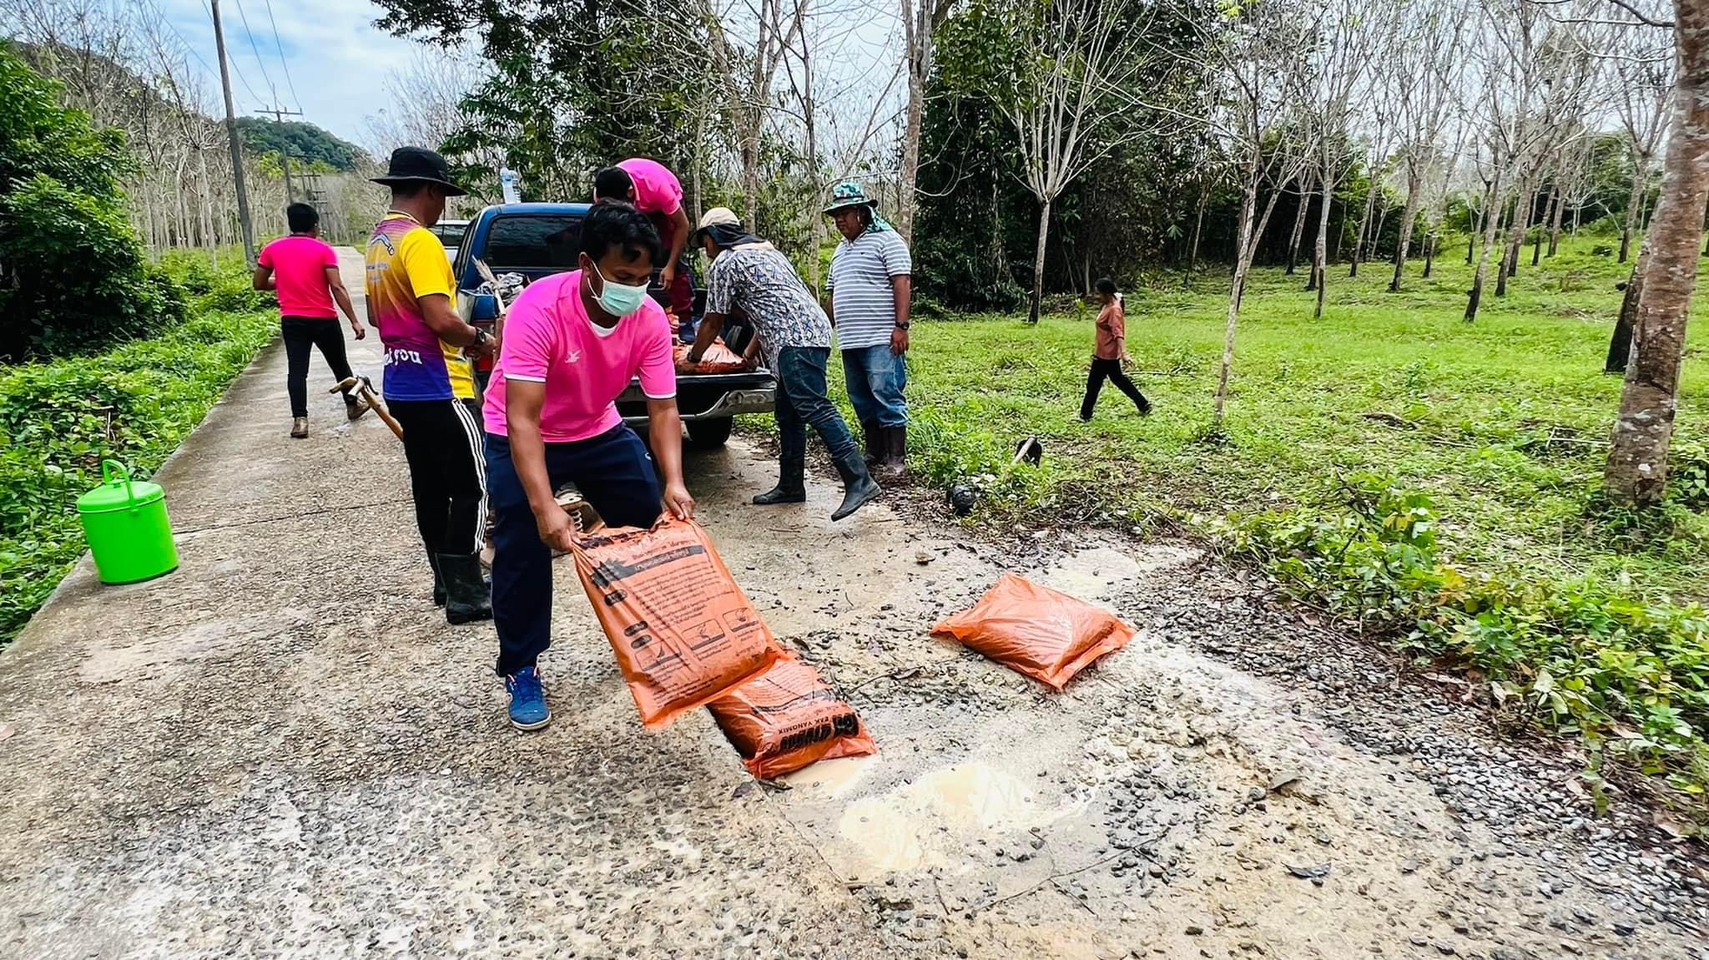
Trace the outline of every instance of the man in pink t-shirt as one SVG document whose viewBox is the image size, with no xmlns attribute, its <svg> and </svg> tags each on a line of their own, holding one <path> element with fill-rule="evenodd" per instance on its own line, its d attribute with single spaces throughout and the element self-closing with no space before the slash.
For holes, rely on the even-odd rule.
<svg viewBox="0 0 1709 960">
<path fill-rule="evenodd" d="M 309 204 L 293 203 L 285 210 L 291 235 L 270 243 L 259 256 L 253 280 L 255 290 L 276 291 L 281 313 L 281 334 L 286 347 L 288 363 L 287 385 L 293 420 L 291 438 L 306 439 L 308 435 L 306 380 L 311 345 L 318 349 L 340 383 L 352 375 L 333 302 L 344 312 L 356 340 L 364 339 L 367 330 L 356 315 L 340 275 L 336 251 L 318 238 L 318 212 Z M 347 390 L 344 394 L 348 419 L 355 420 L 365 412 L 368 406 Z"/>
<path fill-rule="evenodd" d="M 651 527 L 666 509 L 679 518 L 691 518 L 695 507 L 682 478 L 680 421 L 669 323 L 662 309 L 646 296 L 646 284 L 660 255 L 660 240 L 648 219 L 627 202 L 596 204 L 582 224 L 579 270 L 534 281 L 509 308 L 500 353 L 485 394 L 487 485 L 495 521 L 491 603 L 500 647 L 497 668 L 509 695 L 509 721 L 520 730 L 539 729 L 551 720 L 536 661 L 550 646 L 553 550 L 569 550 L 574 523 L 553 497 L 558 487 L 571 482 L 606 523 L 614 527 Z M 658 462 L 617 412 L 615 402 L 636 376 L 648 401 L 649 431 Z"/>
<path fill-rule="evenodd" d="M 594 203 L 604 200 L 626 200 L 651 220 L 667 252 L 659 273 L 658 296 L 671 313 L 672 318 L 679 327 L 689 323 L 692 317 L 694 297 L 692 279 L 680 264 L 691 232 L 689 220 L 683 205 L 683 190 L 679 179 L 663 164 L 644 158 L 631 158 L 597 172 L 594 185 Z"/>
</svg>

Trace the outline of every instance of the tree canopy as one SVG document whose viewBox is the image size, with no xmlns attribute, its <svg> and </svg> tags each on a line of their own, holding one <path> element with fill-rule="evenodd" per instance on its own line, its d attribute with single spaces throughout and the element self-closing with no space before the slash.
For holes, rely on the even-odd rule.
<svg viewBox="0 0 1709 960">
<path fill-rule="evenodd" d="M 60 88 L 33 71 L 9 44 L 0 43 L 0 330 L 0 360 L 17 360 L 29 355 L 87 351 L 119 339 L 146 334 L 182 315 L 183 305 L 171 283 L 147 267 L 118 182 L 135 164 L 120 131 L 95 129 L 87 114 L 59 106 Z"/>
</svg>

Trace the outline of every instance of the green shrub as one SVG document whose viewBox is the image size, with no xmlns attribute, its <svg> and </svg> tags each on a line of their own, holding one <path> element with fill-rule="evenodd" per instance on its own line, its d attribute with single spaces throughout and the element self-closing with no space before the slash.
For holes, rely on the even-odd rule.
<svg viewBox="0 0 1709 960">
<path fill-rule="evenodd" d="M 217 267 L 209 255 L 199 252 L 175 252 L 163 257 L 161 269 L 186 291 L 192 308 L 199 312 L 217 311 L 242 312 L 274 309 L 277 305 L 275 293 L 254 290 L 250 268 L 236 253 L 221 260 Z"/>
<path fill-rule="evenodd" d="M 1691 510 L 1702 511 L 1709 510 L 1709 445 L 1700 442 L 1676 440 L 1670 451 L 1667 489 L 1669 500 Z"/>
<path fill-rule="evenodd" d="M 120 133 L 94 130 L 88 115 L 58 106 L 58 87 L 31 71 L 10 47 L 0 42 L 0 272 L 6 279 L 0 288 L 0 361 L 95 351 L 118 341 L 153 335 L 184 316 L 184 303 L 176 284 L 147 265 L 139 239 L 128 218 L 117 180 L 133 164 Z"/>
<path fill-rule="evenodd" d="M 1403 646 L 1419 654 L 1453 658 L 1484 672 L 1494 697 L 1521 717 L 1582 735 L 1595 751 L 1636 761 L 1645 773 L 1664 775 L 1697 818 L 1709 817 L 1709 614 L 1701 607 L 1646 602 L 1615 585 L 1591 580 L 1556 582 L 1519 569 L 1473 574 L 1445 563 L 1439 556 L 1431 501 L 1422 493 L 1401 493 L 1379 478 L 1365 476 L 1342 482 L 1344 510 L 1315 515 L 1297 511 L 1259 514 L 1208 523 L 1231 554 L 1257 561 L 1290 590 L 1370 630 L 1404 638 Z"/>
<path fill-rule="evenodd" d="M 194 428 L 276 330 L 276 322 L 270 313 L 199 315 L 155 339 L 133 341 L 100 355 L 0 368 L 0 512 L 0 645 L 17 633 L 79 557 L 85 546 L 74 506 L 76 497 L 99 483 L 100 461 L 109 457 L 126 463 L 138 476 L 150 475 Z"/>
</svg>

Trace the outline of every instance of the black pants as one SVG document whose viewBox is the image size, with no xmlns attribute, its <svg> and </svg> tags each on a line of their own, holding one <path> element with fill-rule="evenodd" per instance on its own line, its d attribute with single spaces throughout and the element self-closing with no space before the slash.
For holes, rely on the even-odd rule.
<svg viewBox="0 0 1709 960">
<path fill-rule="evenodd" d="M 340 382 L 353 375 L 347 359 L 342 328 L 337 319 L 321 319 L 294 317 L 284 317 L 281 321 L 281 332 L 288 358 L 288 389 L 293 417 L 307 417 L 306 385 L 311 345 L 318 348 L 335 377 Z"/>
<path fill-rule="evenodd" d="M 427 552 L 469 555 L 479 553 L 484 545 L 486 518 L 486 466 L 479 406 L 472 400 L 445 400 L 437 401 L 389 401 L 387 405 L 404 430 L 403 445 L 410 470 L 412 490 L 419 532 Z"/>
<path fill-rule="evenodd" d="M 1106 378 L 1131 399 L 1142 413 L 1149 410 L 1150 404 L 1134 383 L 1122 370 L 1120 360 L 1093 358 L 1087 386 L 1080 414 L 1082 420 L 1091 420 L 1096 402 Z"/>
</svg>

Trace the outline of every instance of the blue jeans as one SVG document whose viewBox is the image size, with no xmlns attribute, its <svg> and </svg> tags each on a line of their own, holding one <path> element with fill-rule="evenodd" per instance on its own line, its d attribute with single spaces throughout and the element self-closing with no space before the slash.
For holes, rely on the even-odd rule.
<svg viewBox="0 0 1709 960">
<path fill-rule="evenodd" d="M 486 439 L 488 490 L 495 519 L 492 600 L 500 650 L 497 668 L 502 677 L 533 665 L 550 644 L 552 585 L 551 549 L 540 539 L 537 523 L 513 462 L 508 438 L 488 433 Z M 629 426 L 621 425 L 601 435 L 573 443 L 545 443 L 546 468 L 552 489 L 571 481 L 606 524 L 615 527 L 651 527 L 662 514 L 662 492 L 650 453 Z"/>
<path fill-rule="evenodd" d="M 906 385 L 906 357 L 893 354 L 889 343 L 842 351 L 846 387 L 858 421 L 862 423 L 875 423 L 882 428 L 904 427 L 908 422 L 907 407 L 904 393 Z"/>
<path fill-rule="evenodd" d="M 827 372 L 830 348 L 783 347 L 779 351 L 775 376 L 778 382 L 775 413 L 780 433 L 781 459 L 784 463 L 805 460 L 808 425 L 818 434 L 834 460 L 844 462 L 847 457 L 858 456 L 858 446 L 836 406 L 828 397 Z"/>
</svg>

